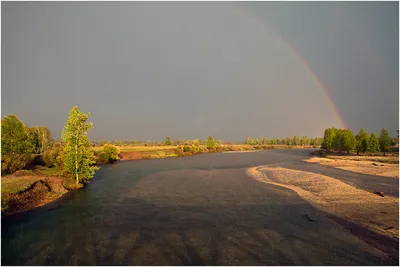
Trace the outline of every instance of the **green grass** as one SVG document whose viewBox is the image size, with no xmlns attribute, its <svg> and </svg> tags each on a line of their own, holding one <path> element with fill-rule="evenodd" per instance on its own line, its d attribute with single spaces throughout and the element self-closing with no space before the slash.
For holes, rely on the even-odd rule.
<svg viewBox="0 0 400 267">
<path fill-rule="evenodd" d="M 40 166 L 40 168 L 37 168 L 36 171 L 43 175 L 54 176 L 58 176 L 58 171 L 56 167 L 48 168 L 49 167 Z"/>
<path fill-rule="evenodd" d="M 41 178 L 37 178 L 31 177 L 28 179 L 24 177 L 12 177 L 1 181 L 1 190 L 2 196 L 14 193 L 17 193 L 24 190 L 28 188 L 35 182 Z"/>
</svg>

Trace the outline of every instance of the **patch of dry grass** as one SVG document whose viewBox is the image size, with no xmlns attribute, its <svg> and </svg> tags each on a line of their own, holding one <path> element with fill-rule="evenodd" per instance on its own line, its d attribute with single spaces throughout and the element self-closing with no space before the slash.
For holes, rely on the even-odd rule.
<svg viewBox="0 0 400 267">
<path fill-rule="evenodd" d="M 304 161 L 311 163 L 317 163 L 337 168 L 355 172 L 364 174 L 380 176 L 395 178 L 399 178 L 399 164 L 389 164 L 376 161 L 371 161 L 371 159 L 364 161 L 359 161 L 351 160 L 345 157 L 337 157 L 333 159 L 331 158 L 325 158 L 313 157 Z M 353 157 L 350 158 L 353 159 Z"/>
<path fill-rule="evenodd" d="M 326 176 L 303 171 L 291 170 L 279 167 L 262 167 L 260 168 L 250 168 L 246 171 L 248 175 L 260 181 L 288 188 L 295 191 L 303 198 L 316 207 L 324 211 L 365 226 L 372 230 L 387 236 L 399 238 L 399 199 L 388 196 L 382 197 L 366 191 L 355 188 L 347 184 L 333 178 Z"/>
</svg>

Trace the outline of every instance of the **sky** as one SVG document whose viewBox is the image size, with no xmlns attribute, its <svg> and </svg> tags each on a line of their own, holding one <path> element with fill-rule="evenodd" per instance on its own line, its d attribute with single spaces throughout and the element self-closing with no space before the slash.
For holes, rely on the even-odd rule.
<svg viewBox="0 0 400 267">
<path fill-rule="evenodd" d="M 346 127 L 357 133 L 361 128 L 378 133 L 384 126 L 394 137 L 399 126 L 399 8 L 396 2 L 69 2 L 1 2 L 1 115 L 16 114 L 27 126 L 48 125 L 54 137 L 59 137 L 67 119 L 69 109 L 76 105 L 84 112 L 90 112 L 94 127 L 88 135 L 93 140 L 161 140 L 168 136 L 174 139 L 205 139 L 210 135 L 219 140 L 242 141 L 248 136 L 266 138 L 296 136 L 322 137 L 324 129 L 330 127 Z"/>
</svg>

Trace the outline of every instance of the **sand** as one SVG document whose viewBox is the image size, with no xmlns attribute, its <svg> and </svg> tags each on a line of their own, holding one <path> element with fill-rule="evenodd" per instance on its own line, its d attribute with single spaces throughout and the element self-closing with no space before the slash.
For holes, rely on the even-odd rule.
<svg viewBox="0 0 400 267">
<path fill-rule="evenodd" d="M 318 174 L 302 171 L 291 170 L 279 167 L 257 167 L 247 169 L 247 174 L 252 177 L 260 181 L 289 188 L 296 192 L 303 198 L 322 211 L 326 212 L 364 226 L 374 231 L 389 237 L 398 239 L 399 235 L 399 225 L 398 221 L 399 215 L 399 202 L 398 198 L 387 196 L 383 197 L 366 191 L 355 188 L 334 178 Z"/>
<path fill-rule="evenodd" d="M 389 164 L 380 162 L 366 161 L 359 161 L 339 159 L 333 159 L 314 157 L 309 159 L 305 160 L 306 162 L 313 163 L 317 163 L 330 166 L 341 169 L 359 173 L 364 174 L 394 178 L 399 178 L 399 164 Z"/>
</svg>

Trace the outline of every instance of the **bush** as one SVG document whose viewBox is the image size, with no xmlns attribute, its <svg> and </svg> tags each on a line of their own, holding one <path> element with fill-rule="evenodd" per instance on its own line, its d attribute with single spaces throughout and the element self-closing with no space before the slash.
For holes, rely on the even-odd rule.
<svg viewBox="0 0 400 267">
<path fill-rule="evenodd" d="M 110 163 L 115 161 L 118 159 L 119 149 L 115 146 L 111 144 L 106 144 L 104 145 L 103 145 L 102 149 L 98 156 L 99 156 L 99 161 L 102 163 Z"/>
<path fill-rule="evenodd" d="M 192 153 L 197 154 L 201 153 L 202 152 L 200 147 L 196 145 L 193 145 L 191 148 Z"/>
<path fill-rule="evenodd" d="M 63 145 L 59 142 L 56 143 L 55 142 L 51 148 L 46 150 L 42 155 L 42 158 L 44 162 L 46 167 L 52 167 L 57 165 L 58 169 L 59 168 L 61 167 L 63 163 L 62 162 L 60 157 L 60 159 L 58 158 L 63 148 Z"/>
<path fill-rule="evenodd" d="M 272 145 L 264 145 L 263 144 L 262 149 L 273 149 L 276 148 Z"/>
<path fill-rule="evenodd" d="M 80 183 L 76 184 L 75 180 L 70 178 L 64 178 L 63 185 L 66 190 L 75 190 L 83 187 L 83 184 Z"/>
<path fill-rule="evenodd" d="M 182 151 L 185 152 L 190 152 L 191 150 L 191 149 L 188 145 L 184 145 L 182 148 Z"/>
<path fill-rule="evenodd" d="M 178 147 L 174 150 L 178 157 L 184 156 L 184 154 L 183 150 L 181 146 Z"/>
<path fill-rule="evenodd" d="M 151 155 L 144 155 L 143 154 L 142 159 L 151 159 L 152 158 Z"/>
<path fill-rule="evenodd" d="M 13 154 L 8 154 L 2 155 L 2 157 L 1 168 L 2 172 L 11 173 L 13 173 L 26 167 L 31 163 L 33 159 L 32 155 L 28 154 Z"/>
</svg>

